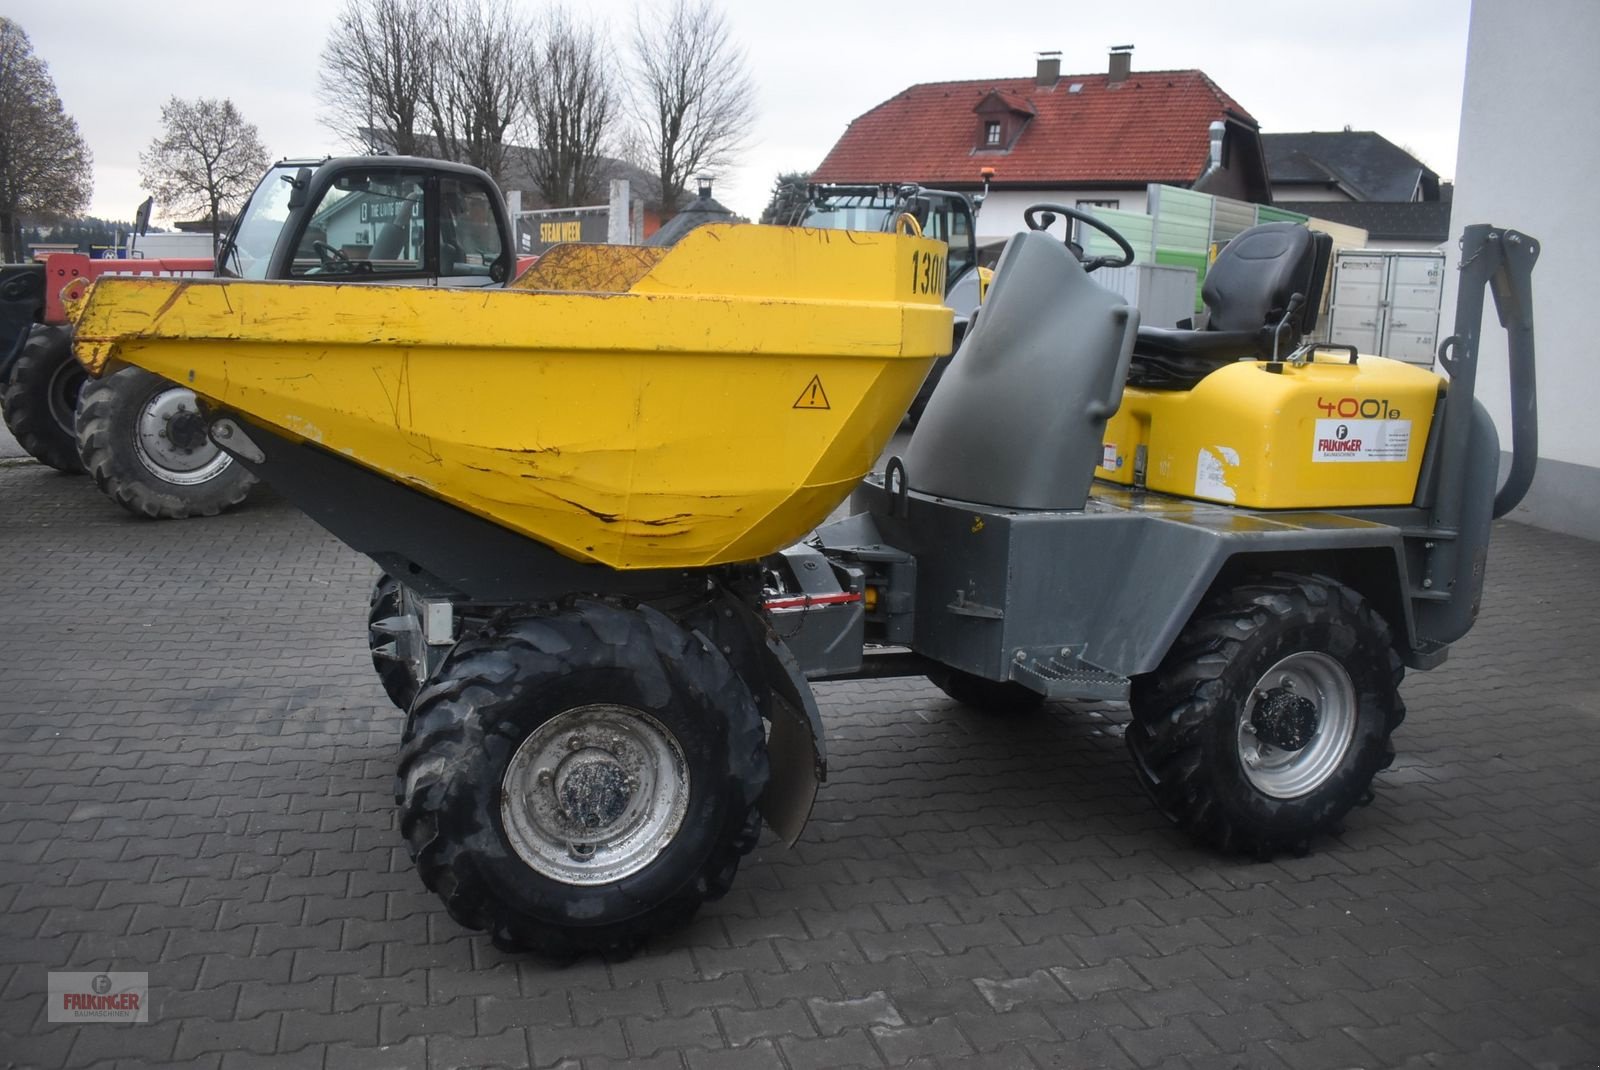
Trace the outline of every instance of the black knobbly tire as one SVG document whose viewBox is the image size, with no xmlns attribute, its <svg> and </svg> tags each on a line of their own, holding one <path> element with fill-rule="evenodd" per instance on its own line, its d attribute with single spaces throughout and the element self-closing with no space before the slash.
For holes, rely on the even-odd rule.
<svg viewBox="0 0 1600 1070">
<path fill-rule="evenodd" d="M 204 432 L 186 389 L 139 368 L 129 367 L 84 386 L 79 403 L 76 427 L 77 447 L 82 463 L 105 495 L 134 514 L 154 519 L 214 516 L 243 502 L 256 481 L 245 468 L 204 440 Z M 181 416 L 197 457 L 213 457 L 213 461 L 189 471 L 166 467 L 142 442 L 151 433 L 147 412 L 173 398 L 188 395 Z"/>
<path fill-rule="evenodd" d="M 6 426 L 28 454 L 48 466 L 70 475 L 83 472 L 74 431 L 74 416 L 78 393 L 88 374 L 72 356 L 70 327 L 38 325 L 32 328 L 0 394 L 0 406 Z"/>
<path fill-rule="evenodd" d="M 1392 734 L 1406 712 L 1398 691 L 1404 670 L 1392 647 L 1389 628 L 1357 592 L 1326 577 L 1276 573 L 1211 596 L 1201 605 L 1157 671 L 1132 682 L 1132 719 L 1125 734 L 1138 777 L 1161 811 L 1196 840 L 1222 850 L 1268 857 L 1280 851 L 1305 851 L 1314 836 L 1332 832 L 1351 807 L 1369 798 L 1373 777 L 1393 762 Z M 1276 746 L 1264 737 L 1253 747 L 1274 697 L 1317 710 L 1317 721 L 1301 728 L 1310 733 Z M 1297 698 L 1292 677 L 1307 669 L 1330 681 L 1321 704 Z M 1268 670 L 1287 690 L 1275 689 Z"/>
<path fill-rule="evenodd" d="M 946 666 L 941 666 L 929 672 L 928 678 L 950 698 L 964 705 L 983 712 L 1004 715 L 1034 712 L 1044 704 L 1045 696 L 1016 682 L 998 682 Z"/>
<path fill-rule="evenodd" d="M 402 712 L 408 711 L 425 678 L 427 652 L 419 622 L 406 606 L 403 585 L 388 574 L 382 574 L 376 582 L 369 600 L 368 630 L 369 646 L 374 668 L 387 695 Z"/>
<path fill-rule="evenodd" d="M 437 893 L 456 922 L 489 933 L 497 946 L 564 958 L 587 953 L 628 954 L 649 937 L 684 924 L 703 903 L 728 891 L 742 856 L 755 846 L 761 826 L 756 806 L 769 776 L 763 723 L 748 689 L 716 648 L 655 610 L 581 601 L 551 615 L 505 620 L 459 642 L 415 700 L 408 720 L 395 783 L 402 831 L 424 884 Z M 529 746 L 596 710 L 610 711 L 667 737 L 682 763 L 681 822 L 667 827 L 654 851 L 630 855 L 638 868 L 599 883 L 564 877 L 559 868 L 582 862 L 529 862 L 526 833 L 514 839 L 507 814 L 520 794 L 509 791 L 520 762 Z M 598 752 L 575 733 L 567 743 L 575 760 Z M 566 759 L 553 758 L 559 778 Z"/>
</svg>

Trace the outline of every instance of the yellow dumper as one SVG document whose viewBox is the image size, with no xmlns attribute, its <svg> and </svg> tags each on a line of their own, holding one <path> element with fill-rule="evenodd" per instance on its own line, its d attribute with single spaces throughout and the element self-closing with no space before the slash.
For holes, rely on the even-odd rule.
<svg viewBox="0 0 1600 1070">
<path fill-rule="evenodd" d="M 1206 845 L 1259 856 L 1300 849 L 1338 823 L 1393 758 L 1403 668 L 1434 668 L 1475 619 L 1491 518 L 1516 505 L 1534 473 L 1532 238 L 1485 224 L 1465 228 L 1457 322 L 1440 355 L 1445 376 L 1307 342 L 1327 267 L 1326 244 L 1301 226 L 1267 223 L 1236 236 L 1207 275 L 1204 328 L 1155 329 L 1089 273 L 1132 260 L 1131 245 L 1094 216 L 1066 206 L 1035 205 L 1002 256 L 986 299 L 905 447 L 880 476 L 867 474 L 951 335 L 940 244 L 912 235 L 722 225 L 697 229 L 674 248 L 558 247 L 506 290 L 104 278 L 75 300 L 78 353 L 94 374 L 129 363 L 193 389 L 213 443 L 384 569 L 369 618 L 375 665 L 407 718 L 395 781 L 401 828 L 421 877 L 456 919 L 506 946 L 562 954 L 629 949 L 726 891 L 765 821 L 787 841 L 800 835 L 827 765 L 811 679 L 924 675 L 964 704 L 1021 711 L 1050 699 L 1128 701 L 1135 774 L 1167 817 Z M 1487 289 L 1510 335 L 1514 463 L 1497 491 L 1498 433 L 1474 392 L 1479 325 Z M 1061 215 L 1105 231 L 1124 256 L 1087 259 L 1047 231 Z M 855 513 L 812 530 L 855 487 Z"/>
</svg>

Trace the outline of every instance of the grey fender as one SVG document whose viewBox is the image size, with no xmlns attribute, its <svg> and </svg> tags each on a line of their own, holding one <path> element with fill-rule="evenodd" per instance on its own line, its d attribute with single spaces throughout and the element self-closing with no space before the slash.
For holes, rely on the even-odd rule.
<svg viewBox="0 0 1600 1070">
<path fill-rule="evenodd" d="M 821 715 L 796 657 L 770 627 L 766 616 L 745 598 L 723 587 L 679 617 L 681 623 L 696 631 L 721 650 L 750 691 L 768 726 L 769 779 L 758 806 L 764 821 L 790 846 L 798 839 L 807 824 L 819 785 L 826 777 L 826 756 Z"/>
<path fill-rule="evenodd" d="M 798 662 L 782 642 L 769 633 L 758 654 L 769 693 L 770 729 L 768 743 L 770 778 L 759 805 L 764 820 L 790 847 L 798 840 L 810 817 L 819 785 L 826 777 L 826 752 L 820 712 Z"/>
</svg>

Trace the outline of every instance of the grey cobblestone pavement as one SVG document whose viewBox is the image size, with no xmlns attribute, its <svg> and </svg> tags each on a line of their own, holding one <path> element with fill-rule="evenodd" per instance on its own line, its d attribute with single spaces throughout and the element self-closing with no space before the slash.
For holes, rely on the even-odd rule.
<svg viewBox="0 0 1600 1070">
<path fill-rule="evenodd" d="M 717 1068 L 886 1066 L 1325 1067 L 1580 1067 L 1600 1061 L 1600 546 L 1511 524 L 1498 528 L 1482 622 L 1441 671 L 1410 677 L 1397 766 L 1380 777 L 1378 799 L 1307 857 L 1252 864 L 1197 851 L 1164 825 L 1139 792 L 1122 751 L 1123 710 L 1059 706 L 1023 719 L 989 719 L 958 707 L 921 681 L 821 686 L 833 768 L 806 836 L 792 852 L 767 839 L 746 862 L 732 892 L 683 932 L 628 961 L 557 965 L 500 952 L 452 922 L 412 873 L 396 829 L 389 786 L 400 723 L 368 666 L 362 622 L 374 567 L 271 497 L 216 521 L 137 523 L 79 480 L 15 464 L 0 467 L 0 993 L 0 1064 L 17 1066 L 380 1067 L 536 1066 Z M 47 1024 L 42 993 L 50 969 L 149 971 L 149 1024 Z"/>
</svg>

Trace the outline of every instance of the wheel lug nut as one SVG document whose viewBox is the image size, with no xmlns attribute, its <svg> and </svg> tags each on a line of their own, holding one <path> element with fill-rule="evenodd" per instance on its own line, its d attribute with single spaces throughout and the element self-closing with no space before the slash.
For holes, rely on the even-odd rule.
<svg viewBox="0 0 1600 1070">
<path fill-rule="evenodd" d="M 547 769 L 545 770 L 540 770 L 537 775 L 537 784 L 541 787 L 549 787 L 553 781 L 553 772 Z"/>
<path fill-rule="evenodd" d="M 578 750 L 582 745 L 581 737 L 574 735 L 568 738 L 567 745 L 570 750 Z"/>
</svg>

